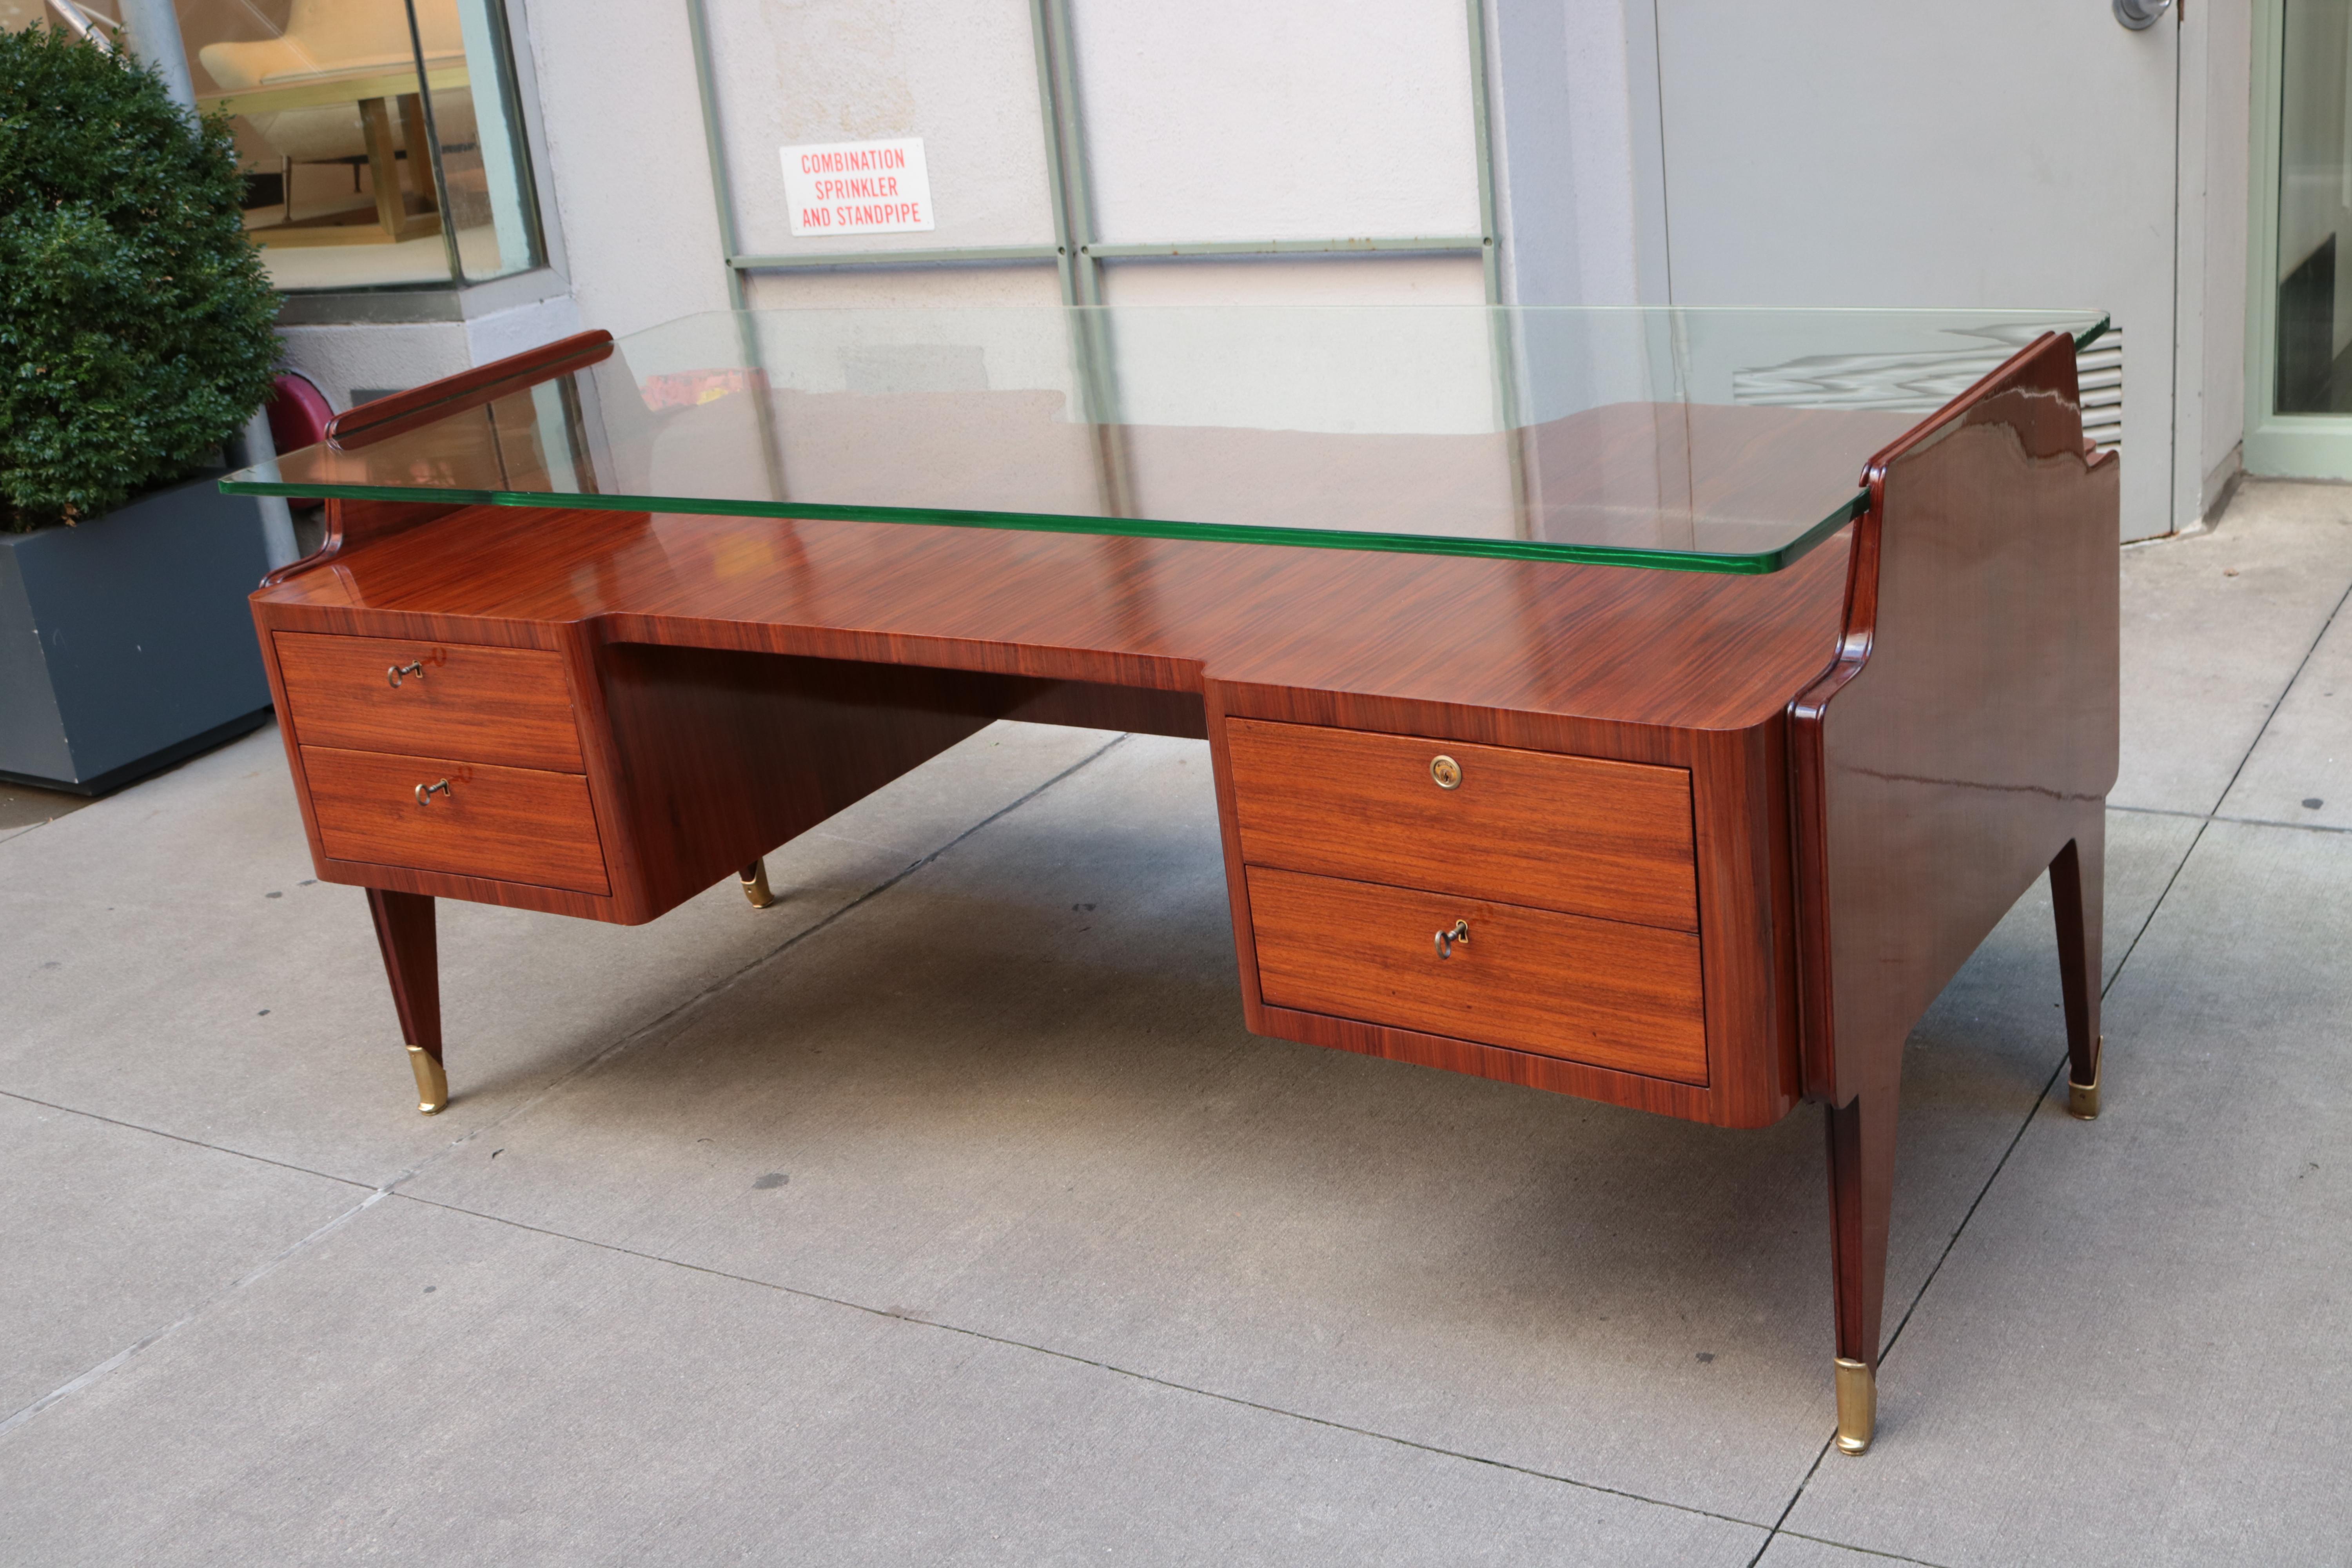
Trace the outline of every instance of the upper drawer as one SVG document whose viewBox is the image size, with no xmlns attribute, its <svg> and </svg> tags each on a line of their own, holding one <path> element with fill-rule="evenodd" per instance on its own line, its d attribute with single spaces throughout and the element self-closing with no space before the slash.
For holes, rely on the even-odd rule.
<svg viewBox="0 0 2352 1568">
<path fill-rule="evenodd" d="M 541 650 L 280 632 L 274 640 L 297 739 L 307 745 L 424 755 L 575 773 L 583 770 L 582 754 L 561 655 Z"/>
<path fill-rule="evenodd" d="M 1528 906 L 1687 931 L 1698 928 L 1691 795 L 1687 770 L 1419 738 L 1234 719 L 1226 731 L 1242 858 L 1251 864 L 1473 896 Z M 1441 757 L 1452 762 L 1453 787 L 1441 785 L 1432 770 Z"/>
</svg>

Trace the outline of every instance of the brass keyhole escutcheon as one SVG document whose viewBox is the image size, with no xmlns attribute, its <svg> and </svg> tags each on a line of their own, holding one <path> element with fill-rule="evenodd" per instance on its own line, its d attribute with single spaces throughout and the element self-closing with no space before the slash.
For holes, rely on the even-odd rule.
<svg viewBox="0 0 2352 1568">
<path fill-rule="evenodd" d="M 1450 931 L 1441 931 L 1435 933 L 1435 949 L 1438 957 L 1442 960 L 1450 958 L 1453 947 L 1458 944 L 1467 944 L 1470 933 L 1466 920 L 1458 920 Z"/>
<path fill-rule="evenodd" d="M 1431 776 L 1439 787 L 1450 790 L 1459 787 L 1462 780 L 1462 771 L 1459 763 L 1449 755 L 1438 754 L 1430 764 Z"/>
</svg>

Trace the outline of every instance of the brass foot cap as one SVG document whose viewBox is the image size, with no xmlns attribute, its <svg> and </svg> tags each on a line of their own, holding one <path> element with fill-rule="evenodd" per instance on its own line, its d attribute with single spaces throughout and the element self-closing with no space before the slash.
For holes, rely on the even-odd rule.
<svg viewBox="0 0 2352 1568">
<path fill-rule="evenodd" d="M 417 1086 L 420 1112 L 429 1115 L 438 1113 L 446 1107 L 449 1097 L 446 1077 L 443 1064 L 422 1047 L 411 1044 L 407 1047 Z"/>
<path fill-rule="evenodd" d="M 1864 1362 L 1841 1357 L 1834 1360 L 1838 1423 L 1836 1446 L 1843 1454 L 1859 1455 L 1867 1451 L 1874 1434 L 1876 1399 L 1874 1369 Z"/>
<path fill-rule="evenodd" d="M 762 859 L 750 864 L 740 875 L 740 880 L 747 899 L 755 909 L 766 909 L 776 901 L 770 886 Z"/>
<path fill-rule="evenodd" d="M 2070 1077 L 2068 1084 L 2068 1112 L 2078 1120 L 2095 1120 L 2099 1116 L 2101 1108 L 2101 1084 L 2104 1069 L 2103 1037 L 2100 1042 L 2101 1048 L 2091 1081 L 2087 1084 L 2075 1082 Z"/>
</svg>

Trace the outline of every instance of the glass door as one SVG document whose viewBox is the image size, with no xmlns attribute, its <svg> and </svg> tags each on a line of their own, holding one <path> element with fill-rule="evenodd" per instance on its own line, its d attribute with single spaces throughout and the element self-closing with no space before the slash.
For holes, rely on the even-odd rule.
<svg viewBox="0 0 2352 1568">
<path fill-rule="evenodd" d="M 2256 163 L 2250 286 L 2246 468 L 2258 475 L 2352 479 L 2352 0 L 2269 0 L 2257 7 L 2254 65 Z"/>
</svg>

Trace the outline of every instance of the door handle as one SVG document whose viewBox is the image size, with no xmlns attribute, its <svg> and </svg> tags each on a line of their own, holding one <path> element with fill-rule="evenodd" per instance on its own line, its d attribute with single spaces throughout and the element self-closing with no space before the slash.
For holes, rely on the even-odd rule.
<svg viewBox="0 0 2352 1568">
<path fill-rule="evenodd" d="M 2174 0 L 2112 0 L 2113 12 L 2117 22 L 2126 29 L 2144 30 L 2151 26 L 2172 4 Z"/>
</svg>

